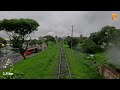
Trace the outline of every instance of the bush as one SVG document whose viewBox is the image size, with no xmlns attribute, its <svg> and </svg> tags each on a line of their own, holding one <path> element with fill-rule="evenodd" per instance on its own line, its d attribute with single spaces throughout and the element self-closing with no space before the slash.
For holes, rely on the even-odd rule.
<svg viewBox="0 0 120 90">
<path fill-rule="evenodd" d="M 81 45 L 81 49 L 83 52 L 93 54 L 101 51 L 101 49 L 97 44 L 96 46 L 95 42 L 90 39 L 86 39 L 86 41 L 85 39 Z"/>
<path fill-rule="evenodd" d="M 76 47 L 79 42 L 78 38 L 72 38 L 72 47 Z M 67 41 L 67 43 L 70 49 L 71 47 L 71 39 L 70 37 Z"/>
</svg>

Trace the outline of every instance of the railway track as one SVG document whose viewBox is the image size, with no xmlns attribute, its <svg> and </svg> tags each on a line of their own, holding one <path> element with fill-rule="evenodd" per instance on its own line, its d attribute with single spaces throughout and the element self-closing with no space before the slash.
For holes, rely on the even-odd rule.
<svg viewBox="0 0 120 90">
<path fill-rule="evenodd" d="M 71 74 L 69 65 L 66 55 L 65 50 L 63 44 L 61 44 L 60 47 L 60 53 L 59 60 L 60 58 L 59 62 L 58 73 L 58 79 L 71 79 Z"/>
</svg>

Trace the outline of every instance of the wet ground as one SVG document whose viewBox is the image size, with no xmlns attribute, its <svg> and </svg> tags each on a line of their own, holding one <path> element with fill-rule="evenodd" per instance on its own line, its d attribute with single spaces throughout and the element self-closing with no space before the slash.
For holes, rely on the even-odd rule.
<svg viewBox="0 0 120 90">
<path fill-rule="evenodd" d="M 7 56 L 7 55 L 3 57 L 5 58 L 1 59 L 0 60 L 0 68 L 1 70 L 6 63 L 6 58 L 9 58 L 10 59 L 12 63 L 16 63 L 22 60 L 23 60 L 23 58 L 19 53 L 15 53 L 15 54 L 10 55 L 12 56 Z M 39 53 L 34 53 L 30 55 L 25 56 L 27 57 L 25 58 L 29 58 L 34 56 L 38 54 Z"/>
</svg>

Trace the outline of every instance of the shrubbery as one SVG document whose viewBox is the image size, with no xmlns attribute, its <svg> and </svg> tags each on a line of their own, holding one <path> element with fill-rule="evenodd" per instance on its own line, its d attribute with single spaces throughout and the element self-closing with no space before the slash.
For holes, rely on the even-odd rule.
<svg viewBox="0 0 120 90">
<path fill-rule="evenodd" d="M 67 43 L 70 48 L 71 48 L 71 41 L 72 41 L 72 46 L 73 48 L 76 47 L 79 42 L 78 38 L 72 38 L 72 40 L 71 39 L 71 37 L 67 39 Z"/>
<path fill-rule="evenodd" d="M 83 41 L 81 45 L 81 50 L 86 53 L 90 53 L 93 54 L 99 52 L 101 50 L 99 46 L 95 44 L 95 42 L 90 39 L 87 39 Z"/>
</svg>

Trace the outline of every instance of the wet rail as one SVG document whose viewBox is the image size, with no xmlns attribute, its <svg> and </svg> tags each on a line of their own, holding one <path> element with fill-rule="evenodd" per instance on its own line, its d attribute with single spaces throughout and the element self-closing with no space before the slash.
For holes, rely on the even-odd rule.
<svg viewBox="0 0 120 90">
<path fill-rule="evenodd" d="M 59 68 L 58 73 L 58 79 L 71 79 L 71 74 L 69 64 L 67 59 L 65 50 L 63 44 L 60 45 L 60 50 L 59 61 L 59 65 L 58 70 Z"/>
</svg>

